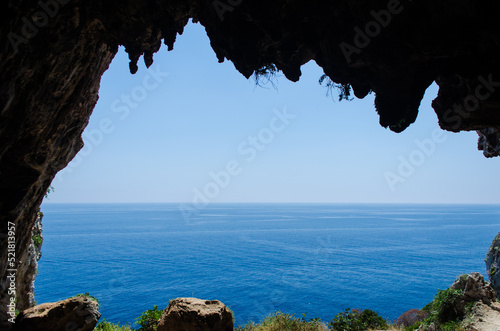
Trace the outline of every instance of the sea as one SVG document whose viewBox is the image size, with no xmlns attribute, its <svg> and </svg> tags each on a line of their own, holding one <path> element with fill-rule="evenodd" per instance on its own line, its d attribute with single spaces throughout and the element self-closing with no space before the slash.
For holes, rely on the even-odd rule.
<svg viewBox="0 0 500 331">
<path fill-rule="evenodd" d="M 390 321 L 411 308 L 421 308 L 432 300 L 438 289 L 447 289 L 460 274 L 479 272 L 486 276 L 484 259 L 491 242 L 500 229 L 500 205 L 346 204 L 211 204 L 186 211 L 186 206 L 174 204 L 44 204 L 42 256 L 35 285 L 35 298 L 38 303 L 59 301 L 83 292 L 99 299 L 101 316 L 108 321 L 133 324 L 142 312 L 156 305 L 163 310 L 170 300 L 179 297 L 193 297 L 210 300 L 219 299 L 233 311 L 237 326 L 250 321 L 258 322 L 277 311 L 293 314 L 297 317 L 318 318 L 327 322 L 346 308 L 371 309 Z"/>
</svg>

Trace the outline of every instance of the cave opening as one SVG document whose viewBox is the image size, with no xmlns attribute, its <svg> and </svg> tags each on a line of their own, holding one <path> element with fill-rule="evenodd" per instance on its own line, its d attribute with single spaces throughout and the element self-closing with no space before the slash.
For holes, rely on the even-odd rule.
<svg viewBox="0 0 500 331">
<path fill-rule="evenodd" d="M 495 195 L 482 184 L 495 176 L 496 160 L 486 160 L 475 149 L 476 133 L 466 133 L 437 135 L 438 125 L 429 104 L 437 93 L 436 85 L 431 86 L 422 103 L 418 121 L 399 136 L 380 127 L 371 96 L 350 102 L 332 102 L 318 82 L 323 72 L 313 63 L 304 64 L 301 80 L 295 84 L 278 77 L 276 91 L 270 83 L 262 88 L 238 74 L 230 62 L 218 64 L 201 25 L 190 24 L 178 39 L 173 52 L 167 53 L 164 49 L 155 55 L 155 62 L 149 70 L 142 67 L 131 77 L 127 69 L 128 58 L 122 49 L 102 79 L 100 100 L 83 137 L 86 145 L 75 159 L 53 180 L 54 191 L 42 206 L 48 220 L 52 217 L 44 208 L 54 208 L 54 213 L 62 213 L 57 203 L 113 203 L 114 215 L 120 215 L 118 203 L 133 204 L 139 213 L 148 211 L 147 202 L 169 203 L 144 224 L 135 224 L 112 240 L 121 224 L 117 218 L 102 229 L 97 245 L 107 257 L 119 256 L 120 252 L 127 250 L 139 255 L 148 248 L 148 242 L 134 243 L 134 234 L 163 229 L 158 222 L 168 222 L 168 214 L 176 222 L 173 227 L 183 227 L 198 235 L 209 232 L 210 228 L 196 220 L 196 212 L 216 215 L 220 203 L 258 203 L 447 203 L 496 202 Z M 99 279 L 90 266 L 44 276 L 44 270 L 79 252 L 76 244 L 55 259 L 44 256 L 41 261 L 37 291 L 42 301 L 60 299 L 77 293 L 66 293 L 63 286 L 58 293 L 43 293 L 46 284 L 56 284 L 89 270 L 88 282 L 68 285 L 74 291 L 83 292 L 88 283 L 94 282 L 102 287 L 98 291 L 109 308 L 103 308 L 103 314 L 122 322 L 112 311 L 126 296 L 130 302 L 142 302 L 129 317 L 134 317 L 154 304 L 167 301 L 175 296 L 212 296 L 217 292 L 192 291 L 200 285 L 182 287 L 179 279 L 173 280 L 184 292 L 170 292 L 169 278 L 164 268 L 158 279 L 148 279 L 154 285 L 148 294 L 150 298 L 157 294 L 157 302 L 144 302 L 132 285 L 142 281 L 127 268 L 139 265 L 145 274 L 154 262 L 133 260 L 128 267 L 125 260 L 114 261 L 111 267 L 101 262 L 94 267 L 111 276 Z M 290 269 L 283 272 L 281 292 L 267 293 L 265 309 L 257 309 L 258 315 L 239 317 L 240 324 L 250 319 L 259 320 L 285 302 L 282 296 L 298 272 Z M 331 237 L 318 235 L 309 242 L 309 251 L 329 245 L 325 251 L 334 250 Z M 95 233 L 79 230 L 74 224 L 75 237 L 64 242 L 80 241 L 81 245 Z M 60 247 L 50 248 L 50 241 L 65 235 L 51 232 L 47 223 L 45 246 L 49 250 L 61 252 Z M 90 213 L 85 204 L 76 206 L 83 225 Z M 184 246 L 182 254 L 189 261 L 197 261 Z M 185 234 L 183 244 L 196 246 L 196 242 Z M 236 238 L 254 244 L 255 238 L 240 235 Z M 154 254 L 164 264 L 180 262 L 174 258 L 166 260 Z M 64 219 L 55 217 L 53 229 L 63 224 Z M 189 266 L 180 263 L 177 272 L 189 270 Z M 482 169 L 466 177 L 462 175 L 470 169 Z M 289 123 L 277 120 L 290 113 Z M 402 178 L 402 182 L 387 176 L 387 172 Z M 225 283 L 213 277 L 212 282 L 218 286 Z M 296 287 L 310 287 L 307 283 L 297 282 Z M 258 249 L 272 246 L 272 242 L 265 242 Z M 230 174 L 230 178 L 218 176 L 222 171 Z M 322 263 L 333 256 L 319 256 Z M 260 299 L 247 292 L 250 301 Z M 359 292 L 368 295 L 367 288 L 361 287 Z M 250 137 L 256 138 L 260 145 L 255 145 Z M 183 211 L 194 217 L 187 220 Z M 254 292 L 264 296 L 265 289 Z M 207 254 L 202 256 L 216 264 Z M 344 303 L 336 301 L 339 310 Z"/>
</svg>

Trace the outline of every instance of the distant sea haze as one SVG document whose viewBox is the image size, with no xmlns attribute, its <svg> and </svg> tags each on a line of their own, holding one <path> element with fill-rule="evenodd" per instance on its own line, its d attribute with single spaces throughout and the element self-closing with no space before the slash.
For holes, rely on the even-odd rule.
<svg viewBox="0 0 500 331">
<path fill-rule="evenodd" d="M 486 276 L 484 258 L 491 242 L 500 229 L 500 205 L 400 205 L 378 204 L 211 204 L 188 222 L 184 220 L 177 204 L 44 204 L 42 257 L 36 282 L 35 296 L 38 303 L 57 301 L 86 291 L 99 299 L 102 317 L 112 322 L 131 323 L 144 311 L 156 305 L 163 310 L 171 298 L 184 297 L 220 300 L 233 310 L 237 325 L 253 320 L 257 322 L 277 310 L 329 320 L 345 308 L 372 309 L 391 321 L 410 308 L 421 308 L 431 300 L 438 289 L 447 288 L 460 274 L 478 271 Z"/>
</svg>

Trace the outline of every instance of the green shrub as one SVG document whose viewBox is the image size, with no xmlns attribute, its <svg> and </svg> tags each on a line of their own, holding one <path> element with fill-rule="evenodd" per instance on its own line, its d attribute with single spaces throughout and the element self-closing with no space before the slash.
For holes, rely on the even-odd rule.
<svg viewBox="0 0 500 331">
<path fill-rule="evenodd" d="M 426 305 L 423 310 L 429 313 L 429 317 L 425 319 L 424 324 L 428 326 L 429 325 L 434 324 L 439 331 L 443 331 L 462 330 L 460 320 L 464 318 L 465 314 L 468 310 L 472 310 L 472 305 L 466 305 L 462 300 L 463 294 L 463 290 L 450 288 L 445 290 L 438 290 L 438 292 L 435 296 L 433 301 Z"/>
<path fill-rule="evenodd" d="M 458 331 L 463 330 L 463 329 L 460 322 L 456 321 L 450 321 L 439 326 L 439 331 Z"/>
<path fill-rule="evenodd" d="M 141 314 L 141 316 L 137 318 L 137 322 L 136 323 L 140 326 L 138 330 L 141 331 L 156 331 L 159 323 L 159 320 L 162 314 L 162 310 L 158 310 L 158 309 L 157 305 L 154 305 L 153 309 L 149 310 L 147 310 Z"/>
<path fill-rule="evenodd" d="M 383 318 L 373 311 L 368 309 L 362 311 L 360 310 L 347 308 L 344 312 L 337 314 L 334 318 L 329 324 L 330 329 L 336 331 L 362 331 L 370 329 L 388 329 L 388 324 Z"/>
<path fill-rule="evenodd" d="M 457 300 L 460 300 L 463 294 L 463 290 L 449 288 L 445 290 L 438 290 L 438 292 L 434 298 L 434 300 L 423 308 L 423 310 L 428 312 L 430 315 L 426 320 L 426 324 L 435 323 L 440 324 L 444 324 L 451 321 L 455 321 L 460 318 L 463 317 L 460 311 L 457 311 L 455 307 L 457 306 Z"/>
<path fill-rule="evenodd" d="M 404 330 L 407 331 L 414 331 L 418 329 L 423 323 L 424 322 L 416 322 L 416 323 L 412 325 L 405 328 Z"/>
<path fill-rule="evenodd" d="M 41 236 L 37 234 L 38 235 L 34 235 L 32 238 L 35 248 L 37 248 L 37 249 L 42 245 L 43 241 L 42 237 Z"/>
<path fill-rule="evenodd" d="M 131 325 L 126 325 L 120 326 L 119 324 L 115 324 L 108 322 L 104 319 L 98 323 L 95 328 L 94 331 L 130 331 L 132 330 L 130 326 Z"/>
<path fill-rule="evenodd" d="M 363 324 L 369 329 L 384 329 L 388 328 L 388 325 L 386 320 L 373 311 L 368 309 L 366 309 L 362 311 L 360 318 Z"/>
<path fill-rule="evenodd" d="M 327 331 L 325 324 L 318 319 L 311 319 L 307 321 L 304 314 L 302 318 L 295 318 L 293 314 L 283 313 L 278 311 L 271 315 L 265 318 L 261 324 L 256 324 L 251 322 L 246 325 L 242 327 L 238 327 L 234 330 L 239 331 Z"/>
<path fill-rule="evenodd" d="M 359 331 L 364 330 L 363 326 L 359 317 L 361 313 L 359 310 L 347 308 L 344 312 L 339 313 L 330 321 L 329 326 L 331 330 L 338 331 Z"/>
</svg>

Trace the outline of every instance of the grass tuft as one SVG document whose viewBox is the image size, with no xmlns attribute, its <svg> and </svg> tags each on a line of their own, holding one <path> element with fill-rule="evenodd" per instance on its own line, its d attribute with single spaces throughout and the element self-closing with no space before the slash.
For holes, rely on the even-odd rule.
<svg viewBox="0 0 500 331">
<path fill-rule="evenodd" d="M 305 320 L 305 313 L 302 318 L 296 318 L 293 314 L 283 313 L 279 311 L 265 318 L 261 324 L 256 324 L 251 322 L 242 327 L 235 328 L 235 331 L 327 331 L 328 329 L 326 325 L 316 318 L 315 319 Z"/>
</svg>

